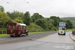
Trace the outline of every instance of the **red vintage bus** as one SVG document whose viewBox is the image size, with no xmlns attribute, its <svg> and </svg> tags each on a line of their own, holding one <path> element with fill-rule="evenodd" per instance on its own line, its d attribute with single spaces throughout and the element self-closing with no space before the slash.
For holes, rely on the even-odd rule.
<svg viewBox="0 0 75 50">
<path fill-rule="evenodd" d="M 22 34 L 26 34 L 27 37 L 28 35 L 28 31 L 26 29 L 26 24 L 16 23 L 8 23 L 7 26 L 7 34 L 8 34 L 12 37 L 17 35 L 18 36 L 22 36 Z"/>
</svg>

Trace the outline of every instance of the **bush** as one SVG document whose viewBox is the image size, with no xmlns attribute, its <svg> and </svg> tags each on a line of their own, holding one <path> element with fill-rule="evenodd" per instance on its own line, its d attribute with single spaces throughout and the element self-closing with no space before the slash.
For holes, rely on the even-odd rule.
<svg viewBox="0 0 75 50">
<path fill-rule="evenodd" d="M 39 27 L 40 25 L 44 30 L 46 27 L 46 20 L 44 19 L 38 19 L 37 21 L 36 19 L 36 23 Z"/>
<path fill-rule="evenodd" d="M 34 32 L 34 31 L 37 31 L 38 32 L 38 31 L 44 31 L 44 29 L 42 27 L 39 26 L 34 24 L 34 23 L 30 23 L 30 25 L 29 26 L 27 26 L 27 29 L 29 32 Z M 34 28 L 34 27 L 36 27 Z M 36 28 L 36 29 L 35 28 Z M 35 30 L 34 30 L 35 29 Z"/>
<path fill-rule="evenodd" d="M 52 30 L 57 31 L 57 28 L 56 27 L 52 27 L 51 31 Z"/>
</svg>

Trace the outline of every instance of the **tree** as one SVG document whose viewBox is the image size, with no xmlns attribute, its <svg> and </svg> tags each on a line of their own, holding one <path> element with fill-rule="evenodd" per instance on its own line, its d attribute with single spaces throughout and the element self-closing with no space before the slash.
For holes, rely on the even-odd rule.
<svg viewBox="0 0 75 50">
<path fill-rule="evenodd" d="M 0 11 L 2 11 L 3 13 L 4 9 L 3 6 L 0 6 Z"/>
<path fill-rule="evenodd" d="M 46 29 L 46 20 L 44 19 L 38 19 L 37 21 L 36 19 L 36 23 L 39 27 L 40 26 L 44 29 Z"/>
<path fill-rule="evenodd" d="M 54 26 L 57 27 L 59 23 L 60 18 L 55 16 L 52 16 L 49 18 L 54 20 Z"/>
<path fill-rule="evenodd" d="M 18 17 L 18 16 L 22 18 L 23 18 L 23 13 L 22 12 L 14 11 L 13 12 L 9 13 L 11 12 L 7 12 L 8 16 L 12 19 L 14 19 Z"/>
<path fill-rule="evenodd" d="M 48 24 L 49 31 L 50 29 L 51 31 L 54 26 L 53 23 L 54 25 L 54 20 L 53 19 L 49 19 Z"/>
<path fill-rule="evenodd" d="M 73 27 L 73 25 L 70 20 L 67 20 L 66 23 L 66 28 L 68 29 L 72 29 Z"/>
<path fill-rule="evenodd" d="M 31 17 L 31 21 L 34 22 L 34 21 L 39 19 L 43 19 L 44 17 L 38 13 L 34 13 Z"/>
<path fill-rule="evenodd" d="M 60 18 L 60 22 L 67 22 L 65 20 L 61 19 Z"/>
<path fill-rule="evenodd" d="M 2 26 L 6 25 L 4 24 L 9 21 L 9 16 L 4 12 L 0 11 L 0 25 Z"/>
<path fill-rule="evenodd" d="M 19 23 L 23 23 L 23 21 L 21 17 L 18 17 L 14 20 Z"/>
<path fill-rule="evenodd" d="M 23 22 L 28 25 L 30 25 L 30 13 L 28 11 L 24 14 L 23 18 Z"/>
</svg>

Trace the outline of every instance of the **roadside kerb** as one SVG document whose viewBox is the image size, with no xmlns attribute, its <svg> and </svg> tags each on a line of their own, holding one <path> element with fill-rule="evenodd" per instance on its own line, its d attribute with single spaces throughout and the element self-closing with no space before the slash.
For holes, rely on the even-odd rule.
<svg viewBox="0 0 75 50">
<path fill-rule="evenodd" d="M 70 35 L 71 39 L 75 41 L 75 35 L 71 34 Z"/>
</svg>

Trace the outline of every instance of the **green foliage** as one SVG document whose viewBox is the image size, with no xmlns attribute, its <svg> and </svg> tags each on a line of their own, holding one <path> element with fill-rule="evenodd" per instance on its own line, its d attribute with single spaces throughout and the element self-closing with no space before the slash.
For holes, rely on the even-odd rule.
<svg viewBox="0 0 75 50">
<path fill-rule="evenodd" d="M 54 20 L 54 26 L 57 27 L 59 23 L 60 19 L 61 18 L 54 16 L 52 16 L 49 18 Z"/>
<path fill-rule="evenodd" d="M 16 21 L 11 19 L 10 17 L 9 20 L 7 23 L 18 23 Z"/>
<path fill-rule="evenodd" d="M 65 20 L 61 19 L 60 18 L 60 22 L 67 22 Z"/>
<path fill-rule="evenodd" d="M 31 21 L 33 22 L 39 19 L 43 19 L 44 18 L 41 14 L 40 16 L 39 13 L 34 13 L 31 17 Z"/>
<path fill-rule="evenodd" d="M 4 12 L 0 11 L 0 25 L 2 26 L 6 25 L 4 24 L 9 21 L 9 16 Z"/>
<path fill-rule="evenodd" d="M 37 21 L 36 19 L 36 23 L 39 27 L 40 26 L 44 29 L 46 29 L 46 20 L 44 19 L 38 19 Z"/>
<path fill-rule="evenodd" d="M 35 24 L 33 23 L 29 23 L 31 24 L 27 26 L 27 30 L 30 32 L 34 32 L 35 27 L 34 29 Z M 37 25 L 36 26 L 36 31 L 43 31 L 45 30 L 41 27 Z"/>
<path fill-rule="evenodd" d="M 14 20 L 19 23 L 23 23 L 23 21 L 21 17 L 18 17 Z"/>
<path fill-rule="evenodd" d="M 2 30 L 6 31 L 6 28 L 0 28 L 0 32 Z"/>
<path fill-rule="evenodd" d="M 54 20 L 53 19 L 49 19 L 48 24 L 49 31 L 50 29 L 51 31 L 54 26 L 53 23 L 54 25 Z"/>
<path fill-rule="evenodd" d="M 35 13 L 30 17 L 30 13 L 28 11 L 24 13 L 21 12 L 18 12 L 18 11 L 14 11 L 10 13 L 10 12 L 8 12 L 6 13 L 4 12 L 4 8 L 2 6 L 0 6 L 0 25 L 1 27 L 3 26 L 6 27 L 6 26 L 8 23 L 23 23 L 26 24 L 28 27 L 27 28 L 30 31 L 34 31 L 36 29 L 36 31 L 42 31 L 42 30 L 57 30 L 59 26 L 59 22 L 66 22 L 66 26 L 67 26 L 67 28 L 72 28 L 73 26 L 72 24 L 75 24 L 74 20 L 75 21 L 75 17 L 72 18 L 71 16 L 70 18 L 63 18 L 63 19 L 61 19 L 59 17 L 56 16 L 51 16 L 50 18 L 45 18 L 41 15 L 39 13 Z M 64 21 L 67 20 L 67 21 Z M 35 24 L 32 23 L 35 23 Z M 72 20 L 70 21 L 70 20 Z M 8 14 L 8 15 L 7 15 Z M 72 23 L 71 23 L 72 22 Z M 31 24 L 30 23 L 31 23 Z M 36 24 L 36 25 L 35 25 Z M 74 27 L 75 27 L 75 26 Z"/>
<path fill-rule="evenodd" d="M 68 29 L 72 29 L 73 27 L 72 22 L 71 24 L 70 20 L 67 20 L 66 23 L 66 28 Z"/>
<path fill-rule="evenodd" d="M 73 29 L 75 29 L 75 25 L 73 25 Z"/>
<path fill-rule="evenodd" d="M 54 26 L 54 28 L 53 26 L 51 30 L 57 31 L 58 28 Z"/>
<path fill-rule="evenodd" d="M 65 17 L 60 19 L 66 20 L 70 20 L 73 25 L 75 25 L 75 17 Z"/>
<path fill-rule="evenodd" d="M 0 6 L 0 11 L 2 11 L 3 13 L 4 9 L 3 6 Z"/>
<path fill-rule="evenodd" d="M 14 11 L 12 13 L 8 12 L 7 13 L 10 18 L 13 19 L 17 18 L 18 16 L 22 18 L 23 18 L 23 13 L 22 12 Z"/>
<path fill-rule="evenodd" d="M 8 23 L 17 23 L 14 19 L 13 21 L 9 16 L 9 18 L 8 22 L 5 23 L 4 27 L 6 28 Z"/>
<path fill-rule="evenodd" d="M 26 25 L 30 25 L 30 13 L 28 11 L 24 14 L 23 21 Z"/>
</svg>

